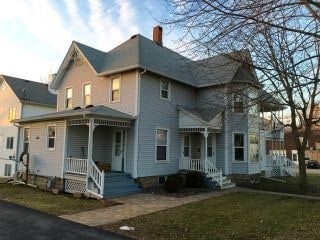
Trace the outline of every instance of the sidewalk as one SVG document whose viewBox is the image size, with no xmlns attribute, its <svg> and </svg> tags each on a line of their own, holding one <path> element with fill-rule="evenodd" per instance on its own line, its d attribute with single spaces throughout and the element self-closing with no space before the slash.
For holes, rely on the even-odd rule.
<svg viewBox="0 0 320 240">
<path fill-rule="evenodd" d="M 114 201 L 124 203 L 121 205 L 117 205 L 112 207 L 88 211 L 70 215 L 63 215 L 59 217 L 90 226 L 98 226 L 113 223 L 121 220 L 130 218 L 179 206 L 189 203 L 195 202 L 215 197 L 219 197 L 228 194 L 238 192 L 252 192 L 262 194 L 268 194 L 292 197 L 314 200 L 320 200 L 320 197 L 316 197 L 303 195 L 284 193 L 263 191 L 261 190 L 256 190 L 240 187 L 235 187 L 221 191 L 217 191 L 180 198 L 169 197 L 160 195 L 150 194 L 137 194 L 129 196 L 111 199 Z"/>
<path fill-rule="evenodd" d="M 137 194 L 129 196 L 116 198 L 111 199 L 114 201 L 123 203 L 122 205 L 118 205 L 106 208 L 83 212 L 75 214 L 69 215 L 63 215 L 59 217 L 90 226 L 96 226 L 108 224 L 116 222 L 121 220 L 139 216 L 158 211 L 171 208 L 190 203 L 207 199 L 214 197 L 218 197 L 223 195 L 241 191 L 236 187 L 221 191 L 217 191 L 180 198 L 169 197 L 160 195 L 150 194 Z"/>
</svg>

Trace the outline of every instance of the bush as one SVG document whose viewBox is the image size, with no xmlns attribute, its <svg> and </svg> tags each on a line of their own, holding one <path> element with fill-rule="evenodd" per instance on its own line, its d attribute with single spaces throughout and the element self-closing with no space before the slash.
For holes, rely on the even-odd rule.
<svg viewBox="0 0 320 240">
<path fill-rule="evenodd" d="M 165 184 L 165 190 L 169 193 L 174 193 L 178 192 L 182 189 L 183 185 L 183 181 L 182 177 L 178 174 L 174 174 L 176 175 L 171 175 L 167 177 Z"/>
<path fill-rule="evenodd" d="M 192 172 L 188 172 L 186 176 L 186 187 L 193 188 L 199 188 L 203 186 L 203 177 L 201 173 L 202 172 L 193 171 Z"/>
</svg>

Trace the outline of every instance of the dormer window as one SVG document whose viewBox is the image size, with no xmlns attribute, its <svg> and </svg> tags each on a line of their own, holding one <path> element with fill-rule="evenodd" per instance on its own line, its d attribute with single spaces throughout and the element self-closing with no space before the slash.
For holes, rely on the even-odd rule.
<svg viewBox="0 0 320 240">
<path fill-rule="evenodd" d="M 84 84 L 83 89 L 83 95 L 84 97 L 83 102 L 84 104 L 82 105 L 87 106 L 91 104 L 91 84 Z"/>
<path fill-rule="evenodd" d="M 66 109 L 72 109 L 72 97 L 73 93 L 72 88 L 67 88 L 66 91 Z"/>
<path fill-rule="evenodd" d="M 111 102 L 119 102 L 120 100 L 120 77 L 113 77 L 115 78 L 111 78 Z"/>
<path fill-rule="evenodd" d="M 166 80 L 161 80 L 160 87 L 160 98 L 162 99 L 166 99 L 166 100 L 170 99 L 170 82 Z"/>
</svg>

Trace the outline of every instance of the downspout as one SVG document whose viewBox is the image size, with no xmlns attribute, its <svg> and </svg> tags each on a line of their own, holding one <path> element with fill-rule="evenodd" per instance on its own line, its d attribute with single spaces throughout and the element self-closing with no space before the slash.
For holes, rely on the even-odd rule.
<svg viewBox="0 0 320 240">
<path fill-rule="evenodd" d="M 13 125 L 18 128 L 17 139 L 16 151 L 15 162 L 15 174 L 17 171 L 18 167 L 19 153 L 18 151 L 20 143 L 20 126 L 18 125 L 14 122 L 13 121 Z"/>
<path fill-rule="evenodd" d="M 135 135 L 134 152 L 133 173 L 133 178 L 137 178 L 138 176 L 138 168 L 139 150 L 139 146 L 140 120 L 140 90 L 141 76 L 146 73 L 147 69 L 145 67 L 144 70 L 141 72 L 139 73 L 138 71 L 138 77 L 137 82 L 138 80 L 137 87 L 137 103 L 136 101 L 137 107 L 137 111 L 136 128 Z"/>
</svg>

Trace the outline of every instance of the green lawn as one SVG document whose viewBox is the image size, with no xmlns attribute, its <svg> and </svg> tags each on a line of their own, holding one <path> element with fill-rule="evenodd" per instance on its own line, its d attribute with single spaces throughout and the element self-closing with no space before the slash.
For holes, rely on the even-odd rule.
<svg viewBox="0 0 320 240">
<path fill-rule="evenodd" d="M 42 211 L 48 213 L 56 215 L 70 214 L 104 207 L 109 204 L 114 204 L 110 202 L 104 203 L 100 202 L 94 199 L 85 199 L 75 198 L 70 195 L 55 195 L 50 192 L 34 188 L 28 187 L 27 188 L 23 185 L 15 185 L 0 183 L 0 199 Z"/>
<path fill-rule="evenodd" d="M 113 225 L 102 226 L 102 228 L 120 233 L 132 237 L 139 239 L 237 239 L 277 239 L 281 240 L 304 239 L 319 239 L 320 233 L 320 201 L 315 201 L 253 193 L 235 193 L 224 196 L 186 205 L 179 207 L 122 221 Z M 118 227 L 126 225 L 135 227 L 135 231 L 120 231 Z"/>
<path fill-rule="evenodd" d="M 308 180 L 308 184 L 306 189 L 302 191 L 299 187 L 299 176 L 295 177 L 281 177 L 280 179 L 286 181 L 284 182 L 276 181 L 269 179 L 263 178 L 261 179 L 261 183 L 257 184 L 242 184 L 242 187 L 243 186 L 255 189 L 270 191 L 289 193 L 299 194 L 303 194 L 315 196 L 320 196 L 320 175 L 318 175 L 312 174 L 314 175 L 309 174 L 307 178 Z"/>
</svg>

